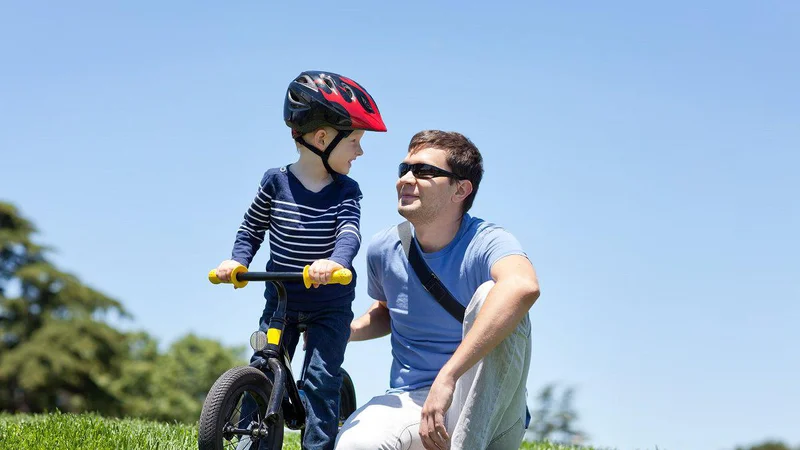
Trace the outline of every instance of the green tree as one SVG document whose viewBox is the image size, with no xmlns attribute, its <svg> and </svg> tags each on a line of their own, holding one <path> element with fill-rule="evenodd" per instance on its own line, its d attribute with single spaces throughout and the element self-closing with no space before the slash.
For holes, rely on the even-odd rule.
<svg viewBox="0 0 800 450">
<path fill-rule="evenodd" d="M 198 337 L 192 334 L 187 335 L 172 344 L 164 354 L 158 354 L 156 342 L 143 332 L 128 336 L 132 355 L 123 365 L 122 376 L 111 385 L 116 396 L 123 402 L 123 407 L 127 415 L 158 420 L 192 422 L 198 420 L 205 396 L 217 378 L 227 369 L 246 362 L 241 356 L 244 352 L 244 348 L 228 348 L 213 340 Z"/>
<path fill-rule="evenodd" d="M 557 396 L 555 384 L 549 384 L 542 388 L 537 397 L 538 407 L 532 411 L 532 419 L 527 433 L 532 440 L 541 441 L 561 442 L 569 444 L 580 444 L 587 439 L 587 435 L 574 427 L 579 416 L 572 406 L 574 395 L 574 389 L 570 387 L 563 391 L 559 400 Z"/>
<path fill-rule="evenodd" d="M 49 249 L 34 242 L 32 238 L 37 231 L 33 224 L 21 215 L 13 205 L 0 201 L 0 410 L 38 412 L 57 408 L 67 411 L 95 410 L 106 413 L 117 411 L 116 401 L 107 388 L 110 381 L 119 375 L 121 357 L 125 352 L 124 335 L 102 321 L 110 313 L 125 317 L 127 313 L 119 302 L 87 286 L 74 276 L 59 270 L 45 258 Z"/>
<path fill-rule="evenodd" d="M 169 349 L 162 358 L 154 377 L 157 385 L 161 386 L 163 395 L 158 396 L 172 416 L 165 413 L 164 417 L 190 422 L 198 420 L 205 397 L 216 379 L 225 371 L 232 367 L 247 363 L 242 357 L 245 348 L 230 349 L 225 347 L 216 341 L 189 334 L 171 345 Z M 160 411 L 165 410 L 163 406 Z"/>
<path fill-rule="evenodd" d="M 747 447 L 737 447 L 736 450 L 793 450 L 788 445 L 782 442 L 778 441 L 769 441 L 765 441 L 765 442 Z M 795 449 L 800 450 L 800 446 Z"/>
<path fill-rule="evenodd" d="M 242 348 L 226 348 L 216 341 L 188 335 L 173 343 L 165 353 L 159 353 L 157 342 L 144 332 L 123 333 L 104 322 L 110 313 L 123 318 L 131 318 L 119 302 L 85 285 L 73 275 L 59 270 L 46 259 L 49 249 L 34 242 L 36 227 L 11 204 L 0 202 L 0 410 L 15 412 L 40 412 L 57 409 L 69 412 L 95 411 L 105 415 L 119 415 L 190 422 L 197 421 L 206 394 L 218 376 L 231 367 L 245 363 Z"/>
</svg>

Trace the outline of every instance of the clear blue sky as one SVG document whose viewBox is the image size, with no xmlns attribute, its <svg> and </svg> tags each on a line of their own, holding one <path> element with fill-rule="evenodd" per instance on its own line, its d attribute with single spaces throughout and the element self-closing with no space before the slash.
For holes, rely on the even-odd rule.
<svg viewBox="0 0 800 450">
<path fill-rule="evenodd" d="M 343 3 L 254 2 L 6 2 L 0 8 L 0 198 L 15 203 L 41 229 L 40 241 L 57 247 L 56 263 L 124 303 L 136 318 L 125 326 L 147 329 L 165 345 L 190 331 L 234 345 L 244 345 L 262 309 L 261 287 L 236 291 L 208 285 L 206 272 L 229 254 L 234 234 L 264 170 L 291 162 L 296 154 L 281 115 L 286 84 L 303 69 L 331 70 L 357 79 L 375 96 L 390 131 L 364 138 L 365 153 L 351 173 L 364 190 L 362 232 L 365 238 L 396 222 L 394 174 L 412 134 L 426 127 L 460 131 L 473 139 L 484 154 L 486 173 L 473 213 L 504 226 L 519 238 L 539 272 L 543 295 L 530 312 L 534 326 L 534 354 L 528 385 L 532 393 L 551 380 L 577 386 L 576 405 L 593 444 L 623 449 L 720 450 L 772 437 L 800 444 L 800 328 L 800 237 L 800 156 L 800 2 L 784 1 L 750 2 L 584 2 L 456 3 L 408 1 L 396 6 L 358 1 Z M 345 364 L 355 380 L 361 402 L 387 388 L 390 357 L 389 339 L 349 346 Z M 354 308 L 358 315 L 371 303 L 361 282 Z M 363 247 L 355 268 L 365 274 Z M 259 253 L 254 268 L 267 262 L 267 251 Z"/>
</svg>

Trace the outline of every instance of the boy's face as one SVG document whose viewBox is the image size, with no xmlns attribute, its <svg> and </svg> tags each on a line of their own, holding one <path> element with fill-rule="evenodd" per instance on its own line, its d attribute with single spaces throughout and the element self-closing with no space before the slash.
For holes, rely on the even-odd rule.
<svg viewBox="0 0 800 450">
<path fill-rule="evenodd" d="M 347 175 L 350 170 L 354 160 L 364 154 L 360 142 L 365 132 L 364 130 L 355 130 L 348 136 L 340 141 L 338 145 L 330 151 L 328 162 L 332 169 L 339 173 Z"/>
</svg>

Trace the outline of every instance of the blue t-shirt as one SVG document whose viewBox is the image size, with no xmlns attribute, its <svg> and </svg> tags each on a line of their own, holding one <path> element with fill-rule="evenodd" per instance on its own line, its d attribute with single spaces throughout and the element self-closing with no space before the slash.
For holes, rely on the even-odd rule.
<svg viewBox="0 0 800 450">
<path fill-rule="evenodd" d="M 440 370 L 456 350 L 462 339 L 462 324 L 452 317 L 424 288 L 409 264 L 402 248 L 396 225 L 374 235 L 368 249 L 368 294 L 374 299 L 387 302 L 391 320 L 391 340 L 393 359 L 390 377 L 390 387 L 394 390 L 412 390 L 430 386 Z M 466 307 L 479 286 L 492 279 L 490 272 L 493 264 L 507 255 L 526 255 L 515 237 L 501 227 L 478 218 L 465 214 L 460 227 L 453 240 L 440 251 L 429 253 L 420 252 L 427 264 L 458 301 Z"/>
</svg>

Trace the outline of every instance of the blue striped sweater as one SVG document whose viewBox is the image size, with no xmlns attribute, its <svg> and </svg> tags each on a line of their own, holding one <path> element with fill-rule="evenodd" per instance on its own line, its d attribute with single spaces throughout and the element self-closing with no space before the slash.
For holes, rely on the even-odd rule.
<svg viewBox="0 0 800 450">
<path fill-rule="evenodd" d="M 266 266 L 266 271 L 297 272 L 318 259 L 330 259 L 353 271 L 353 282 L 346 286 L 336 285 L 321 286 L 317 289 L 307 289 L 300 283 L 284 283 L 288 294 L 289 308 L 302 311 L 311 311 L 324 307 L 346 305 L 353 301 L 356 275 L 352 262 L 360 247 L 360 202 L 362 195 L 358 185 L 352 178 L 342 175 L 317 193 L 307 190 L 291 171 L 286 166 L 269 170 L 264 174 L 255 197 L 247 211 L 237 232 L 232 254 L 232 259 L 248 267 L 264 241 L 266 232 L 269 231 L 270 258 Z M 277 294 L 270 282 L 264 294 L 268 301 Z"/>
</svg>

